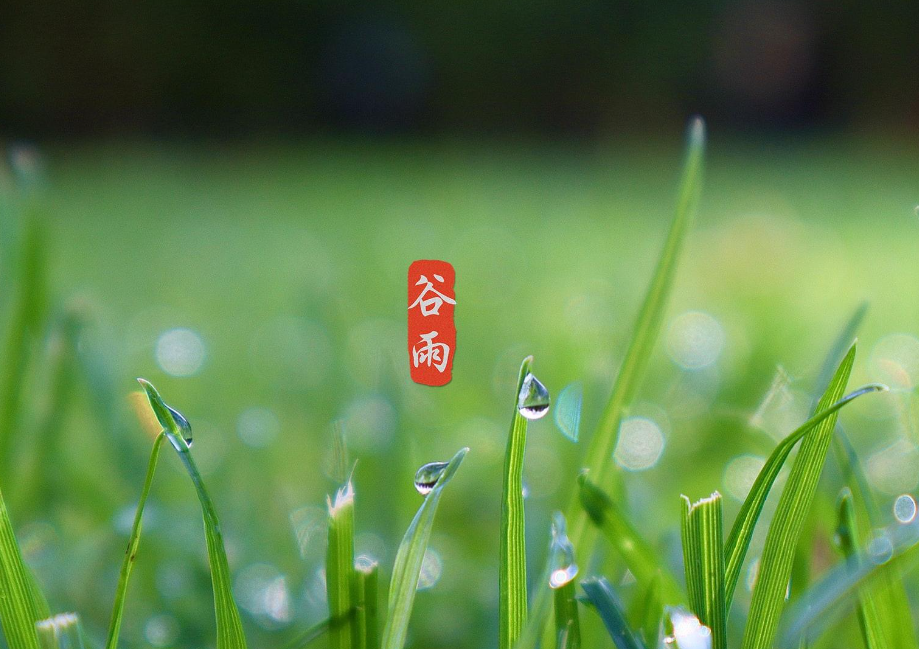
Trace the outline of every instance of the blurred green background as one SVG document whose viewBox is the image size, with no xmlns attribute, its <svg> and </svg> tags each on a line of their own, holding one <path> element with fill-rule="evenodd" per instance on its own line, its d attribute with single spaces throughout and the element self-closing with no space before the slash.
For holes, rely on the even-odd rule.
<svg viewBox="0 0 919 649">
<path fill-rule="evenodd" d="M 805 420 L 822 362 L 851 313 L 868 301 L 853 384 L 883 380 L 895 389 L 851 405 L 841 415 L 889 523 L 895 497 L 916 491 L 919 473 L 913 390 L 919 378 L 916 300 L 919 184 L 917 5 L 712 2 L 678 7 L 667 3 L 364 4 L 304 3 L 33 3 L 12 1 L 0 26 L 0 128 L 8 155 L 0 175 L 0 312 L 3 316 L 7 456 L 0 482 L 25 552 L 56 610 L 76 610 L 93 640 L 104 638 L 123 551 L 151 445 L 123 398 L 145 376 L 193 423 L 197 458 L 221 518 L 250 646 L 272 647 L 323 616 L 324 497 L 333 491 L 332 422 L 342 420 L 356 472 L 358 551 L 380 558 L 386 580 L 398 542 L 421 500 L 411 484 L 416 467 L 469 445 L 471 452 L 442 502 L 411 629 L 410 646 L 435 649 L 497 646 L 497 565 L 501 470 L 519 363 L 528 353 L 553 396 L 576 381 L 584 387 L 581 443 L 571 443 L 548 416 L 530 426 L 526 471 L 531 580 L 541 571 L 551 513 L 567 503 L 583 450 L 612 384 L 671 215 L 685 118 L 696 111 L 710 118 L 709 164 L 698 223 L 689 240 L 662 340 L 617 452 L 637 525 L 679 565 L 678 494 L 726 493 L 729 521 L 775 440 Z M 214 641 L 213 609 L 199 506 L 177 459 L 164 452 L 151 496 L 122 633 L 124 647 L 210 647 Z M 458 343 L 452 383 L 433 390 L 410 382 L 406 344 L 406 271 L 419 258 L 445 259 L 456 267 Z M 830 464 L 826 500 L 819 505 L 816 572 L 833 562 L 831 501 L 840 480 Z M 39 224 L 36 264 L 22 259 L 29 222 Z M 22 359 L 10 353 L 24 330 Z M 739 588 L 738 609 L 748 606 L 749 591 Z"/>
</svg>

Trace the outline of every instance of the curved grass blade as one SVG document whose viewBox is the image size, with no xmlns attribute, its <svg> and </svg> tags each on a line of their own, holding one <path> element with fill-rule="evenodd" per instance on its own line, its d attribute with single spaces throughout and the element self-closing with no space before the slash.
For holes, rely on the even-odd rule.
<svg viewBox="0 0 919 649">
<path fill-rule="evenodd" d="M 591 578 L 583 581 L 581 585 L 591 603 L 601 618 L 617 649 L 644 649 L 644 644 L 634 635 L 627 622 L 621 606 L 606 578 Z"/>
<path fill-rule="evenodd" d="M 824 465 L 836 419 L 836 412 L 816 426 L 813 434 L 804 438 L 768 531 L 763 553 L 760 560 L 759 578 L 754 588 L 750 610 L 744 634 L 742 649 L 768 649 L 772 644 L 778 629 L 779 617 L 784 606 L 795 550 L 801 529 L 815 495 L 818 481 Z M 855 350 L 854 344 L 843 360 L 818 406 L 817 411 L 825 410 L 840 399 L 847 384 L 854 360 Z"/>
<path fill-rule="evenodd" d="M 383 634 L 382 649 L 402 649 L 404 645 L 421 567 L 430 537 L 437 508 L 444 488 L 455 474 L 469 449 L 464 447 L 454 455 L 423 502 L 408 528 L 399 547 L 394 565 L 389 594 L 387 619 Z"/>
<path fill-rule="evenodd" d="M 217 632 L 217 649 L 246 649 L 246 642 L 238 609 L 232 595 L 230 573 L 218 517 L 189 449 L 188 441 L 190 430 L 184 418 L 165 404 L 157 391 L 148 381 L 138 379 L 145 391 L 156 418 L 163 427 L 163 432 L 177 452 L 194 485 L 201 505 L 214 595 Z"/>
<path fill-rule="evenodd" d="M 817 428 L 825 426 L 828 419 L 834 416 L 843 407 L 862 395 L 887 390 L 886 386 L 879 384 L 869 384 L 858 389 L 835 402 L 830 407 L 818 409 L 817 413 L 798 428 L 783 439 L 775 448 L 757 477 L 738 513 L 731 531 L 725 544 L 725 586 L 726 606 L 730 607 L 740 574 L 741 568 L 751 541 L 755 527 L 770 491 L 782 467 L 796 444 Z M 838 371 L 834 381 L 842 379 Z M 829 388 L 824 397 L 831 395 Z"/>
<path fill-rule="evenodd" d="M 655 581 L 659 581 L 660 595 L 663 605 L 675 605 L 685 601 L 685 597 L 675 578 L 662 567 L 666 564 L 650 544 L 641 536 L 625 515 L 604 492 L 590 481 L 587 473 L 581 473 L 578 478 L 579 495 L 582 506 L 590 519 L 600 530 L 603 535 L 618 552 L 640 586 L 647 588 Z"/>
<path fill-rule="evenodd" d="M 113 649 L 117 647 L 119 634 L 122 621 L 129 580 L 134 566 L 139 545 L 142 526 L 142 518 L 145 506 L 151 487 L 161 447 L 164 437 L 164 433 L 160 433 L 155 438 L 140 498 L 137 505 L 130 536 L 123 560 L 117 585 L 106 645 L 106 649 Z"/>
<path fill-rule="evenodd" d="M 686 496 L 682 496 L 682 521 L 681 530 L 686 580 L 692 610 L 698 617 L 700 622 L 711 629 L 713 649 L 726 649 L 726 613 L 724 581 L 723 519 L 721 494 L 717 492 L 693 504 Z"/>
<path fill-rule="evenodd" d="M 0 494 L 0 621 L 9 649 L 38 649 L 39 645 L 35 624 L 40 620 L 33 590 L 35 583 L 25 564 L 1 493 Z"/>
<path fill-rule="evenodd" d="M 518 410 L 518 398 L 533 359 L 531 355 L 522 362 L 514 398 L 514 408 L 505 457 L 501 514 L 501 532 L 499 550 L 499 649 L 512 649 L 523 630 L 527 614 L 526 553 L 525 542 L 525 520 L 523 490 L 523 468 L 527 429 L 527 420 Z"/>
</svg>

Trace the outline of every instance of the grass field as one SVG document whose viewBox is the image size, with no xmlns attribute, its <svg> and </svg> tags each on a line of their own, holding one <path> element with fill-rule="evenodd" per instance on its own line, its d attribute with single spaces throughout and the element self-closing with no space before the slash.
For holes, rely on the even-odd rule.
<svg viewBox="0 0 919 649">
<path fill-rule="evenodd" d="M 80 313 L 76 363 L 61 370 L 63 389 L 52 381 L 56 338 L 43 329 L 31 348 L 9 471 L 0 481 L 27 563 L 33 567 L 54 611 L 76 611 L 95 646 L 104 639 L 121 561 L 152 441 L 135 421 L 124 398 L 144 376 L 193 424 L 195 456 L 221 518 L 236 594 L 251 647 L 274 647 L 325 616 L 325 500 L 336 488 L 332 422 L 341 419 L 355 470 L 356 550 L 380 559 L 384 592 L 399 541 L 421 500 L 411 481 L 418 466 L 471 448 L 440 506 L 410 627 L 409 645 L 432 649 L 498 646 L 498 551 L 503 457 L 520 360 L 532 353 L 534 372 L 555 397 L 573 381 L 584 385 L 580 447 L 587 442 L 606 401 L 671 217 L 681 157 L 676 131 L 655 142 L 552 143 L 436 141 L 310 141 L 280 144 L 115 144 L 48 147 L 41 184 L 32 191 L 45 231 L 50 332 L 63 312 Z M 633 522 L 680 576 L 680 493 L 696 499 L 720 489 L 729 522 L 774 443 L 807 419 L 824 360 L 854 310 L 867 301 L 850 388 L 878 380 L 893 388 L 847 407 L 839 417 L 861 458 L 885 525 L 894 523 L 894 500 L 918 488 L 919 454 L 913 387 L 919 382 L 918 149 L 890 141 L 818 139 L 804 143 L 722 140 L 716 132 L 710 142 L 705 187 L 659 342 L 617 455 Z M 214 612 L 200 511 L 181 465 L 166 452 L 154 482 L 122 629 L 122 647 L 205 647 L 214 645 Z M 447 259 L 456 269 L 458 343 L 452 384 L 435 390 L 409 382 L 405 337 L 406 270 L 419 258 Z M 538 579 L 549 544 L 549 520 L 573 494 L 583 451 L 560 433 L 551 414 L 530 424 L 525 466 L 529 576 Z M 840 473 L 830 460 L 808 523 L 813 539 L 813 576 L 840 560 L 832 546 Z M 752 543 L 728 625 L 729 639 L 739 640 L 750 599 L 746 565 L 763 550 L 765 524 Z M 603 571 L 627 602 L 634 594 L 620 564 L 581 566 L 581 576 Z M 858 634 L 851 617 L 833 631 Z M 4 287 L 0 307 L 8 315 L 11 299 Z M 3 270 L 13 268 L 5 245 Z"/>
</svg>

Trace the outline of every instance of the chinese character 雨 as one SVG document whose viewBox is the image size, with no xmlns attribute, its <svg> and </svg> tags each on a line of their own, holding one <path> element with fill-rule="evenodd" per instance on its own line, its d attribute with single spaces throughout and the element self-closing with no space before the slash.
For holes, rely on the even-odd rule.
<svg viewBox="0 0 919 649">
<path fill-rule="evenodd" d="M 425 275 L 421 275 L 415 286 L 425 284 L 424 288 L 414 302 L 409 306 L 409 310 L 417 305 L 419 306 L 423 316 L 433 315 L 439 315 L 439 308 L 445 302 L 453 305 L 457 304 L 454 300 L 434 289 L 433 283 L 429 281 Z M 438 281 L 443 283 L 444 279 L 441 275 L 435 274 L 432 276 Z M 429 292 L 434 294 L 426 299 L 425 297 Z"/>
<path fill-rule="evenodd" d="M 437 330 L 432 332 L 420 335 L 421 342 L 413 346 L 412 351 L 413 363 L 416 368 L 421 365 L 434 366 L 440 373 L 444 372 L 448 362 L 450 351 L 450 347 L 445 343 L 434 343 L 433 340 L 438 334 Z"/>
</svg>

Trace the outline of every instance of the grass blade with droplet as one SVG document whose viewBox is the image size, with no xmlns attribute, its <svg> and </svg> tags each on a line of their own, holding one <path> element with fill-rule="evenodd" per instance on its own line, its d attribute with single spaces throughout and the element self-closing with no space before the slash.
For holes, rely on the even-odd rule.
<svg viewBox="0 0 919 649">
<path fill-rule="evenodd" d="M 514 398 L 513 416 L 506 449 L 504 469 L 501 514 L 501 530 L 499 550 L 499 649 L 511 649 L 518 640 L 526 620 L 527 612 L 526 555 L 525 540 L 525 520 L 523 490 L 523 468 L 527 429 L 527 420 L 518 410 L 518 400 L 525 378 L 530 373 L 531 355 L 522 362 Z"/>
<path fill-rule="evenodd" d="M 686 581 L 691 607 L 702 623 L 712 629 L 712 649 L 726 649 L 726 612 L 724 582 L 723 520 L 721 494 L 717 492 L 693 504 L 686 496 L 682 496 L 682 520 L 681 531 Z"/>
<path fill-rule="evenodd" d="M 590 578 L 582 582 L 582 587 L 591 603 L 603 622 L 617 649 L 644 649 L 643 645 L 635 636 L 630 629 L 620 604 L 607 580 L 603 578 Z"/>
<path fill-rule="evenodd" d="M 217 649 L 246 649 L 246 642 L 238 609 L 233 598 L 230 573 L 218 517 L 190 451 L 181 427 L 154 387 L 147 381 L 139 379 L 157 419 L 163 427 L 164 433 L 176 451 L 194 485 L 202 508 L 207 548 L 213 588 L 217 631 Z"/>
<path fill-rule="evenodd" d="M 742 645 L 743 649 L 768 649 L 772 644 L 778 629 L 779 617 L 783 608 L 795 550 L 801 529 L 815 495 L 818 481 L 824 466 L 836 419 L 836 412 L 816 426 L 813 433 L 803 439 L 767 534 L 764 550 L 760 560 L 759 577 L 754 589 Z M 855 353 L 854 344 L 843 360 L 818 406 L 817 411 L 825 410 L 841 398 L 851 372 Z"/>
<path fill-rule="evenodd" d="M 588 474 L 582 473 L 578 478 L 580 500 L 585 512 L 609 542 L 618 552 L 640 586 L 647 589 L 654 581 L 659 580 L 660 590 L 664 605 L 674 605 L 683 602 L 685 598 L 680 587 L 672 575 L 666 570 L 664 561 L 651 545 L 638 532 L 624 514 L 606 494 L 589 480 Z"/>
<path fill-rule="evenodd" d="M 351 599 L 354 580 L 354 490 L 350 480 L 336 494 L 334 500 L 328 499 L 328 544 L 326 560 L 326 578 L 329 615 L 332 620 L 346 617 L 352 609 Z M 332 627 L 329 631 L 331 649 L 350 649 L 356 641 L 354 623 Z"/>
<path fill-rule="evenodd" d="M 554 607 L 557 641 L 556 645 L 557 649 L 581 649 L 581 635 L 577 601 L 575 591 L 575 582 L 572 580 L 554 590 Z"/>
<path fill-rule="evenodd" d="M 25 564 L 1 493 L 0 494 L 0 621 L 9 649 L 38 649 L 39 643 L 35 627 L 39 619 L 38 610 L 33 592 L 35 584 Z"/>
<path fill-rule="evenodd" d="M 456 473 L 469 449 L 464 447 L 453 457 L 420 507 L 408 528 L 398 549 L 389 590 L 387 619 L 382 638 L 382 649 L 402 649 L 404 645 L 421 568 L 430 537 L 436 513 L 444 488 Z"/>
<path fill-rule="evenodd" d="M 823 429 L 829 419 L 833 418 L 840 409 L 860 396 L 874 392 L 886 390 L 886 386 L 878 384 L 870 384 L 852 392 L 825 409 L 818 407 L 818 412 L 780 442 L 773 451 L 758 475 L 739 511 L 725 545 L 725 588 L 726 606 L 730 607 L 746 554 L 753 536 L 754 530 L 771 489 L 782 467 L 797 443 L 813 432 Z M 841 365 L 834 378 L 834 382 L 841 380 Z M 823 398 L 831 396 L 829 387 Z"/>
</svg>

